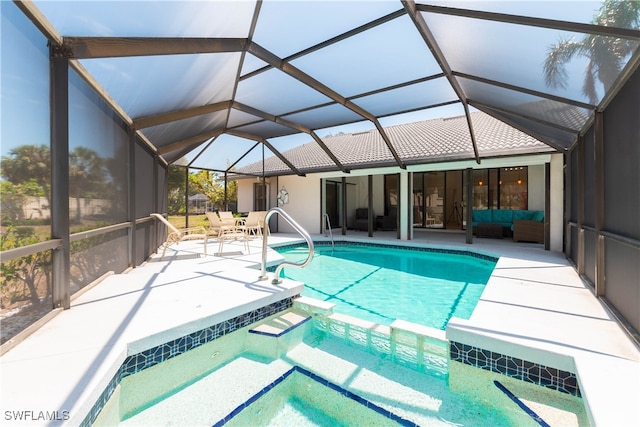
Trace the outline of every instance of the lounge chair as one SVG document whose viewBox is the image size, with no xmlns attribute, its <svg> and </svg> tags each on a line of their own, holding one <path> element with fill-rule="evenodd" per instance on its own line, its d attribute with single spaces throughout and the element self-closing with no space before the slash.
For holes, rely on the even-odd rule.
<svg viewBox="0 0 640 427">
<path fill-rule="evenodd" d="M 218 236 L 219 247 L 217 256 L 218 255 L 222 256 L 223 252 L 224 242 L 232 240 L 243 240 L 245 250 L 250 253 L 249 243 L 248 245 L 249 236 L 247 232 L 241 226 L 237 227 L 229 227 L 223 226 Z"/>
<path fill-rule="evenodd" d="M 218 215 L 220 217 L 221 221 L 227 225 L 236 225 L 236 218 L 234 218 L 233 213 L 230 211 L 220 211 L 219 210 Z"/>
<path fill-rule="evenodd" d="M 264 220 L 266 215 L 266 211 L 251 211 L 245 219 L 244 224 L 237 227 L 243 230 L 250 236 L 252 235 L 257 236 L 262 236 L 262 229 L 264 226 Z"/>
<path fill-rule="evenodd" d="M 150 215 L 167 226 L 168 232 L 166 241 L 162 245 L 163 249 L 162 254 L 163 258 L 167 248 L 174 243 L 178 244 L 180 242 L 186 240 L 203 240 L 204 244 L 204 253 L 206 256 L 207 252 L 206 245 L 208 237 L 206 229 L 201 226 L 178 229 L 159 213 L 151 213 Z"/>
<path fill-rule="evenodd" d="M 218 238 L 223 230 L 231 230 L 235 229 L 234 223 L 225 222 L 214 212 L 206 212 L 206 216 L 209 222 L 209 230 L 208 235 L 213 235 Z"/>
</svg>

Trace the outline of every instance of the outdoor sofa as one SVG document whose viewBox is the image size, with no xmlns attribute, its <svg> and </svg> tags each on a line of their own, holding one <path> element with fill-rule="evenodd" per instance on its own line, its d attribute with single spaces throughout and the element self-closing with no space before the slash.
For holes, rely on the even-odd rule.
<svg viewBox="0 0 640 427">
<path fill-rule="evenodd" d="M 544 212 L 536 210 L 487 209 L 474 209 L 472 215 L 472 224 L 474 232 L 478 237 L 496 237 L 513 236 L 513 241 L 527 241 L 540 243 L 544 242 Z"/>
</svg>

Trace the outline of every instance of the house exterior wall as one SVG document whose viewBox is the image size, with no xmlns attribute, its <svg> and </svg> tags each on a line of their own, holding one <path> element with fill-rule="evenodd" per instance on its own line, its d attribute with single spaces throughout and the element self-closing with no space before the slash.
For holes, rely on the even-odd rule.
<svg viewBox="0 0 640 427">
<path fill-rule="evenodd" d="M 543 211 L 545 207 L 545 165 L 532 165 L 528 167 L 528 210 L 539 210 Z"/>
<path fill-rule="evenodd" d="M 321 232 L 321 195 L 320 178 L 311 174 L 303 177 L 295 176 L 283 176 L 278 178 L 279 189 L 275 190 L 277 192 L 284 188 L 288 193 L 288 203 L 280 207 L 285 211 L 300 225 L 311 234 L 317 234 Z M 295 231 L 287 221 L 278 217 L 278 229 L 280 232 L 291 233 Z"/>
<path fill-rule="evenodd" d="M 243 179 L 237 181 L 237 208 L 238 212 L 248 212 L 253 210 L 253 185 L 255 181 L 254 179 Z"/>
<path fill-rule="evenodd" d="M 533 210 L 545 210 L 545 164 L 550 162 L 551 170 L 550 213 L 550 250 L 563 251 L 563 154 L 544 155 L 496 159 L 488 159 L 478 166 L 484 168 L 510 166 L 529 166 L 528 185 L 528 209 Z M 311 234 L 321 234 L 323 182 L 323 178 L 341 182 L 343 175 L 324 173 L 319 174 L 309 174 L 304 177 L 294 176 L 284 176 L 277 178 L 271 178 L 270 193 L 275 194 L 283 187 L 289 192 L 289 203 L 281 207 L 297 222 Z M 384 215 L 384 175 L 396 173 L 402 174 L 407 172 L 389 168 L 382 170 L 359 170 L 345 176 L 347 196 L 347 228 L 352 228 L 355 222 L 355 209 L 368 207 L 368 172 L 373 173 L 373 217 Z M 253 179 L 245 179 L 238 182 L 238 210 L 243 212 L 253 210 Z M 455 162 L 447 164 L 427 165 L 421 170 L 457 170 L 475 166 L 470 163 Z M 400 239 L 405 240 L 410 238 L 408 205 L 402 212 L 407 218 L 401 218 Z M 286 221 L 276 217 L 278 222 L 278 231 L 283 232 L 295 232 Z M 404 205 L 409 199 L 406 193 L 411 187 L 407 179 L 401 190 L 400 200 Z"/>
</svg>

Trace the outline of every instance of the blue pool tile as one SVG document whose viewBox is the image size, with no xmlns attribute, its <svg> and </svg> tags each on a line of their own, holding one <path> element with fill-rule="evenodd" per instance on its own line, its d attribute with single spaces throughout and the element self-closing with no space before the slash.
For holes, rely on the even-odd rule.
<svg viewBox="0 0 640 427">
<path fill-rule="evenodd" d="M 366 406 L 367 404 L 367 400 L 358 395 L 354 395 L 352 398 L 352 399 L 361 404 Z"/>
<path fill-rule="evenodd" d="M 497 262 L 499 258 L 467 250 L 437 248 L 425 247 L 415 247 L 399 245 L 374 243 L 354 242 L 336 241 L 333 246 L 358 246 L 377 247 L 393 249 L 398 249 L 423 252 L 427 252 L 460 255 L 465 255 L 492 262 Z M 284 245 L 274 248 L 277 250 L 287 250 L 302 247 L 307 247 L 306 243 L 299 243 L 295 244 Z M 314 242 L 314 246 L 320 247 L 331 245 L 331 242 L 326 242 Z M 274 272 L 277 266 L 272 266 L 266 269 L 268 272 Z"/>
<path fill-rule="evenodd" d="M 370 402 L 369 401 L 368 407 L 376 412 L 385 416 L 386 417 L 390 417 L 391 412 L 377 405 Z"/>
<path fill-rule="evenodd" d="M 294 370 L 299 372 L 305 375 L 310 376 L 312 375 L 311 372 L 304 368 L 297 365 L 294 368 Z"/>
<path fill-rule="evenodd" d="M 247 405 L 246 403 L 242 403 L 244 404 L 240 405 L 233 410 L 225 419 L 230 419 L 237 415 L 248 406 Z M 258 398 L 260 397 L 259 395 Z"/>
<path fill-rule="evenodd" d="M 536 422 L 542 427 L 550 427 L 548 423 L 547 423 L 536 413 L 517 397 L 514 394 L 498 381 L 494 381 L 494 384 L 504 393 L 515 403 L 523 410 Z"/>
</svg>

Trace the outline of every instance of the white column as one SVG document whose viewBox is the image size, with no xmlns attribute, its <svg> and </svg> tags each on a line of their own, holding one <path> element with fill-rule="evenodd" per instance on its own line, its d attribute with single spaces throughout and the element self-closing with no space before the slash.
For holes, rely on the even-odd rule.
<svg viewBox="0 0 640 427">
<path fill-rule="evenodd" d="M 554 154 L 551 156 L 550 169 L 550 219 L 550 243 L 549 250 L 562 252 L 563 248 L 563 197 L 564 181 L 563 158 L 562 154 Z"/>
<path fill-rule="evenodd" d="M 408 203 L 409 197 L 409 173 L 406 171 L 402 171 L 400 174 L 400 194 L 398 195 L 398 199 L 400 208 L 398 214 L 400 219 L 399 228 L 399 236 L 400 240 L 408 240 L 408 233 L 409 209 L 411 208 Z"/>
</svg>

